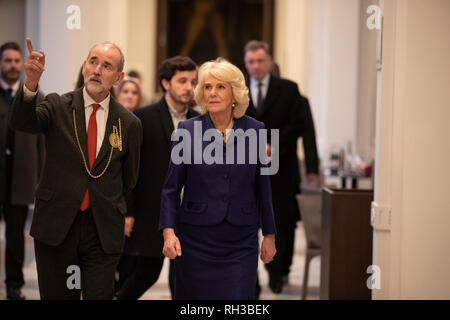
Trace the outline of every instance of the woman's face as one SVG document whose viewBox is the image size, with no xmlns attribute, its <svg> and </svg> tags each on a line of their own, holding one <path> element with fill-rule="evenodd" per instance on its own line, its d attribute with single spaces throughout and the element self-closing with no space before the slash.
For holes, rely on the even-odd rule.
<svg viewBox="0 0 450 320">
<path fill-rule="evenodd" d="M 139 98 L 139 92 L 137 86 L 132 82 L 126 82 L 122 87 L 118 95 L 118 102 L 124 106 L 127 110 L 133 111 L 137 106 Z"/>
<path fill-rule="evenodd" d="M 219 80 L 211 75 L 207 75 L 204 82 L 203 92 L 206 105 L 207 111 L 211 113 L 222 112 L 226 111 L 231 108 L 231 106 L 233 95 L 232 88 L 230 84 L 226 82 Z"/>
</svg>

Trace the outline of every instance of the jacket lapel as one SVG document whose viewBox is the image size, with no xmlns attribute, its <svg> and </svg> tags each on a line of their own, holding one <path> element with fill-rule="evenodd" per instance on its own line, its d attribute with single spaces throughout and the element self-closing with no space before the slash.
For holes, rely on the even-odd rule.
<svg viewBox="0 0 450 320">
<path fill-rule="evenodd" d="M 113 126 L 115 125 L 119 131 L 118 119 L 119 117 L 119 109 L 121 106 L 115 102 L 115 100 L 111 97 L 109 108 L 108 116 L 105 130 L 105 134 L 103 140 L 101 148 L 97 156 L 92 169 L 93 170 L 101 163 L 104 157 L 110 153 L 111 146 L 109 142 L 109 137 L 113 130 Z M 122 131 L 124 126 L 122 122 Z"/>
<path fill-rule="evenodd" d="M 262 110 L 259 116 L 262 117 L 267 110 L 271 108 L 273 104 L 277 99 L 281 91 L 280 92 L 280 88 L 278 85 L 277 79 L 272 76 L 270 78 L 269 86 L 262 108 Z"/>
<path fill-rule="evenodd" d="M 73 97 L 71 108 L 72 107 L 71 113 L 74 108 L 76 116 L 75 115 L 76 124 L 78 139 L 80 143 L 83 153 L 86 159 L 87 163 L 89 163 L 87 141 L 86 123 L 85 116 L 85 109 L 82 89 L 78 89 L 75 93 Z M 75 143 L 77 144 L 75 136 L 74 138 Z M 73 123 L 73 113 L 71 117 Z M 78 144 L 77 147 L 78 150 Z"/>
<path fill-rule="evenodd" d="M 224 142 L 221 136 L 221 135 L 216 129 L 210 117 L 210 113 L 206 113 L 205 117 L 203 118 L 202 125 L 202 137 L 199 138 L 203 140 L 203 137 L 206 131 L 210 129 L 214 130 L 217 132 L 217 136 L 212 138 L 211 137 L 211 141 L 203 141 L 203 150 L 208 144 L 213 143 L 222 148 L 223 148 L 224 144 Z M 196 137 L 195 136 L 195 132 L 193 137 L 198 138 Z"/>
<path fill-rule="evenodd" d="M 160 100 L 160 101 L 158 109 L 160 119 L 162 127 L 166 137 L 166 140 L 168 143 L 170 149 L 172 144 L 171 140 L 171 136 L 174 130 L 172 119 L 170 115 L 167 103 L 164 97 Z"/>
<path fill-rule="evenodd" d="M 234 118 L 233 132 L 231 136 L 229 138 L 226 143 L 227 147 L 227 149 L 233 147 L 235 151 L 237 150 L 237 146 L 245 141 L 244 137 L 245 133 L 245 128 L 243 127 L 244 117 L 242 117 L 238 119 Z"/>
<path fill-rule="evenodd" d="M 188 119 L 192 118 L 198 115 L 198 113 L 190 108 L 189 108 L 186 117 L 187 115 L 187 119 Z"/>
</svg>

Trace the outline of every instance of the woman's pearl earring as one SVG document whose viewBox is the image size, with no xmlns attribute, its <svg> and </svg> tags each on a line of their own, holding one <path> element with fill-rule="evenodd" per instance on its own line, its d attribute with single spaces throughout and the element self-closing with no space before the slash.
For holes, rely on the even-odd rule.
<svg viewBox="0 0 450 320">
<path fill-rule="evenodd" d="M 233 102 L 232 104 L 232 108 L 235 108 L 236 106 L 236 102 Z"/>
</svg>

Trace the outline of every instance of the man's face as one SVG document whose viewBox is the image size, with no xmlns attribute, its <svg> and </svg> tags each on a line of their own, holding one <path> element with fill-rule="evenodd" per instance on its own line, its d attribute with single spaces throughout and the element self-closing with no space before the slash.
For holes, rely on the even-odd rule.
<svg viewBox="0 0 450 320">
<path fill-rule="evenodd" d="M 250 75 L 250 76 L 259 81 L 261 80 L 270 72 L 272 63 L 271 58 L 264 49 L 261 48 L 253 51 L 247 51 L 245 55 L 244 60 L 247 71 Z"/>
<path fill-rule="evenodd" d="M 12 84 L 19 80 L 21 71 L 22 69 L 23 63 L 20 52 L 12 49 L 8 49 L 3 52 L 2 57 L 0 57 L 0 66 L 1 76 L 7 83 Z"/>
<path fill-rule="evenodd" d="M 196 69 L 191 71 L 176 71 L 175 75 L 174 75 L 169 82 L 165 79 L 162 80 L 162 84 L 167 92 L 174 101 L 179 104 L 184 105 L 188 104 L 193 98 L 193 93 L 195 86 L 197 83 L 197 73 Z"/>
<path fill-rule="evenodd" d="M 120 53 L 115 47 L 108 44 L 102 44 L 93 48 L 83 66 L 83 74 L 86 88 L 89 93 L 94 95 L 98 95 L 107 93 L 113 85 L 119 84 L 123 77 L 123 72 L 119 72 L 118 68 L 120 60 Z"/>
</svg>

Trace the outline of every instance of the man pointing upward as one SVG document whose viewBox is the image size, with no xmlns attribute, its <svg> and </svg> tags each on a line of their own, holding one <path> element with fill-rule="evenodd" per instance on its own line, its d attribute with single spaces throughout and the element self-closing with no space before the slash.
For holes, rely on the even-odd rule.
<svg viewBox="0 0 450 320">
<path fill-rule="evenodd" d="M 29 55 L 24 64 L 27 78 L 24 85 L 15 97 L 9 125 L 16 130 L 37 134 L 44 133 L 46 140 L 46 157 L 42 176 L 36 192 L 35 210 L 30 233 L 34 238 L 39 287 L 41 299 L 80 299 L 80 294 L 85 299 L 113 299 L 114 273 L 124 244 L 124 221 L 127 214 L 127 205 L 132 205 L 128 197 L 137 180 L 142 132 L 140 121 L 114 100 L 109 93 L 111 87 L 118 84 L 123 78 L 124 57 L 119 47 L 111 43 L 104 43 L 93 46 L 83 64 L 84 87 L 62 95 L 51 93 L 40 103 L 36 103 L 36 93 L 39 81 L 45 69 L 45 53 L 34 50 L 30 39 L 27 40 Z M 66 284 L 74 265 L 80 267 L 81 288 L 73 288 Z"/>
</svg>

